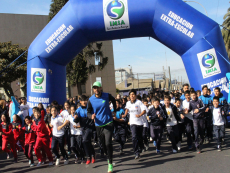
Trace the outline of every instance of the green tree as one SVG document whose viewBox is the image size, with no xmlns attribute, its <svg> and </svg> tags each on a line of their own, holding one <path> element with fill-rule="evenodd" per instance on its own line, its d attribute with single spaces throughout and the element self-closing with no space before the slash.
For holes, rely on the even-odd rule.
<svg viewBox="0 0 230 173">
<path fill-rule="evenodd" d="M 8 67 L 7 66 L 12 62 L 19 56 L 28 49 L 26 47 L 22 48 L 19 47 L 19 45 L 13 44 L 10 42 L 3 42 L 5 43 L 0 43 L 0 71 L 3 73 L 0 73 L 0 87 L 2 87 L 7 95 L 9 97 L 13 95 L 14 95 L 14 93 L 11 87 L 11 83 L 19 79 L 20 83 L 26 83 L 26 78 L 27 68 L 26 64 L 19 66 L 21 64 L 27 61 L 27 53 L 26 53 L 19 58 L 18 60 L 13 63 Z M 23 85 L 22 89 L 25 90 L 25 88 Z"/>
<path fill-rule="evenodd" d="M 102 50 L 101 52 L 102 44 L 103 43 L 91 43 L 85 47 L 67 66 L 67 70 L 66 68 L 67 74 L 68 86 L 75 86 L 77 85 L 78 90 L 78 94 L 80 95 L 82 94 L 82 90 L 81 85 L 85 84 L 88 78 L 88 76 L 96 71 L 96 66 L 90 63 L 90 60 L 94 57 L 98 59 L 100 59 L 100 63 L 98 65 L 98 70 L 103 70 L 103 69 L 106 65 L 108 61 L 108 57 L 104 57 Z M 50 21 L 61 9 L 68 1 L 69 0 L 52 0 L 52 3 L 50 7 L 49 20 Z"/>
<path fill-rule="evenodd" d="M 226 49 L 229 57 L 230 57 L 230 9 L 229 7 L 226 14 L 225 14 L 223 19 L 224 19 L 223 25 L 221 26 L 223 26 L 222 33 Z"/>
</svg>

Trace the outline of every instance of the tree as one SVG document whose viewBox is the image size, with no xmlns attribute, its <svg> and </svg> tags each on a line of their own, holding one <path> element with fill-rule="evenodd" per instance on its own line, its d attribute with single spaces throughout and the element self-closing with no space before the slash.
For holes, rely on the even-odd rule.
<svg viewBox="0 0 230 173">
<path fill-rule="evenodd" d="M 221 26 L 223 26 L 222 33 L 226 49 L 229 57 L 230 57 L 230 8 L 228 8 L 227 12 L 224 17 L 223 19 L 224 19 L 223 25 Z"/>
<path fill-rule="evenodd" d="M 86 63 L 91 60 L 93 56 L 94 57 L 101 60 L 99 64 L 98 65 L 98 70 L 103 70 L 103 69 L 106 65 L 108 61 L 108 57 L 104 57 L 102 50 L 101 52 L 102 44 L 103 43 L 91 43 L 85 47 L 67 66 L 66 70 L 67 74 L 68 86 L 75 86 L 77 85 L 78 90 L 78 94 L 81 95 L 82 93 L 81 85 L 85 84 L 88 78 L 88 76 L 96 71 L 96 66 L 90 63 Z M 52 3 L 50 7 L 49 20 L 50 21 L 61 9 L 68 1 L 69 0 L 52 0 Z"/>
<path fill-rule="evenodd" d="M 26 83 L 26 78 L 27 68 L 26 64 L 19 66 L 21 64 L 27 61 L 27 53 L 26 53 L 19 58 L 19 59 L 14 62 L 13 61 L 18 57 L 24 52 L 28 49 L 26 47 L 22 48 L 19 48 L 19 45 L 15 44 L 13 44 L 10 42 L 3 42 L 5 43 L 0 43 L 0 72 L 1 70 L 0 77 L 0 87 L 2 87 L 7 95 L 9 97 L 13 95 L 14 95 L 14 93 L 11 87 L 11 83 L 19 79 L 20 83 Z M 12 61 L 13 63 L 8 67 L 7 67 Z"/>
</svg>

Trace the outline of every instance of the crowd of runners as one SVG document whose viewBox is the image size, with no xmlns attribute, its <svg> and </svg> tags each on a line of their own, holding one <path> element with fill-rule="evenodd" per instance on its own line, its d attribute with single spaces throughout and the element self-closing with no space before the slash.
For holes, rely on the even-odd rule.
<svg viewBox="0 0 230 173">
<path fill-rule="evenodd" d="M 187 150 L 196 150 L 197 153 L 201 153 L 204 142 L 211 142 L 215 136 L 217 150 L 221 151 L 222 145 L 224 141 L 225 131 L 225 127 L 227 126 L 228 104 L 217 86 L 212 92 L 205 84 L 201 89 L 196 91 L 187 84 L 184 84 L 182 90 L 168 91 L 154 89 L 147 95 L 137 95 L 136 90 L 132 88 L 127 96 L 122 96 L 118 94 L 115 99 L 111 94 L 103 92 L 101 84 L 97 81 L 93 85 L 94 94 L 90 98 L 84 95 L 77 98 L 72 98 L 67 100 L 64 104 L 53 101 L 45 110 L 41 102 L 37 107 L 33 107 L 33 113 L 29 115 L 29 107 L 26 102 L 26 98 L 16 98 L 20 105 L 20 111 L 11 117 L 12 103 L 1 100 L 0 105 L 1 121 L 0 130 L 2 149 L 7 155 L 8 160 L 13 153 L 14 162 L 18 162 L 17 153 L 23 150 L 28 160 L 31 167 L 35 166 L 34 155 L 37 157 L 36 166 L 40 166 L 45 163 L 47 158 L 50 166 L 60 164 L 60 157 L 62 156 L 64 160 L 64 164 L 68 164 L 70 155 L 74 153 L 75 159 L 75 163 L 87 164 L 92 164 L 96 162 L 95 145 L 99 146 L 101 157 L 107 156 L 108 164 L 108 172 L 113 172 L 113 142 L 119 143 L 120 156 L 125 154 L 124 150 L 127 139 L 132 139 L 134 156 L 134 159 L 139 159 L 142 152 L 149 150 L 149 143 L 154 146 L 157 154 L 161 154 L 161 141 L 165 132 L 166 138 L 171 145 L 173 154 L 181 150 L 182 137 L 186 138 Z M 8 149 L 8 143 L 11 150 Z"/>
</svg>

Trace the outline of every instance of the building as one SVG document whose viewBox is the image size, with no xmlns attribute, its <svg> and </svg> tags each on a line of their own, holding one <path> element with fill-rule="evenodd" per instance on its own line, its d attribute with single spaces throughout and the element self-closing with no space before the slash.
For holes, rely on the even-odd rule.
<svg viewBox="0 0 230 173">
<path fill-rule="evenodd" d="M 40 32 L 48 23 L 48 15 L 36 15 L 14 14 L 8 14 L 0 13 L 0 42 L 5 42 L 12 41 L 13 44 L 19 44 L 20 47 L 29 47 L 32 42 Z M 97 71 L 93 74 L 89 78 L 85 85 L 82 86 L 83 94 L 90 96 L 91 94 L 91 84 L 97 80 L 101 80 L 102 82 L 104 92 L 108 92 L 115 96 L 116 92 L 115 81 L 114 67 L 113 46 L 112 41 L 103 41 L 103 46 L 102 48 L 103 54 L 109 58 L 108 63 L 105 68 L 101 71 Z M 20 84 L 19 81 L 14 81 L 11 85 L 15 95 L 21 96 Z M 78 95 L 77 91 L 77 87 L 72 87 L 71 86 L 69 90 L 67 84 L 67 96 L 73 97 Z M 4 93 L 1 89 L 0 94 Z M 92 64 L 94 58 L 92 56 Z M 91 78 L 91 83 L 90 81 Z"/>
<path fill-rule="evenodd" d="M 117 68 L 119 69 L 115 69 L 115 76 L 116 84 L 120 84 L 121 83 L 127 79 L 131 77 L 132 77 L 132 69 L 128 68 Z"/>
</svg>

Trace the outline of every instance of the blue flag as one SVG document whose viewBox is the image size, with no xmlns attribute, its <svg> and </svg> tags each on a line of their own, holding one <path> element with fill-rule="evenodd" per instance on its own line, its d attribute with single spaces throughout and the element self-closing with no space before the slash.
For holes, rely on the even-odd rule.
<svg viewBox="0 0 230 173">
<path fill-rule="evenodd" d="M 11 123 L 13 120 L 13 116 L 14 114 L 18 114 L 18 113 L 20 110 L 20 106 L 18 102 L 17 101 L 14 96 L 11 96 L 12 102 L 13 102 L 11 106 L 12 111 L 11 112 L 10 119 L 11 117 Z"/>
</svg>

